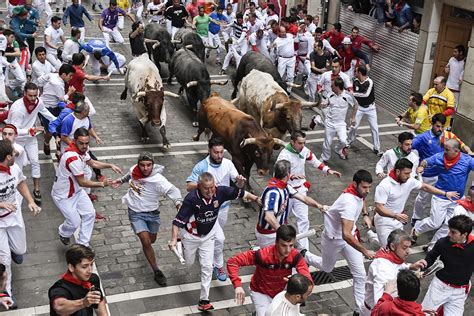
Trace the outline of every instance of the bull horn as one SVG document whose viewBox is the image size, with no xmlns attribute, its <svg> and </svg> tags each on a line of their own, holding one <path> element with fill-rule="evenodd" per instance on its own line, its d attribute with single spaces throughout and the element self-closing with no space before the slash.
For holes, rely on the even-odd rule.
<svg viewBox="0 0 474 316">
<path fill-rule="evenodd" d="M 171 92 L 169 91 L 164 91 L 164 95 L 167 96 L 178 98 L 179 98 L 179 95 Z"/>
<path fill-rule="evenodd" d="M 236 105 L 238 102 L 239 98 L 234 98 L 236 99 L 232 99 L 231 102 L 232 104 Z"/>
<path fill-rule="evenodd" d="M 191 82 L 187 83 L 186 88 L 190 88 L 191 87 L 196 86 L 198 85 L 198 81 L 194 80 L 196 81 L 189 81 Z"/>
<path fill-rule="evenodd" d="M 185 48 L 188 49 L 192 49 L 193 47 L 193 45 L 191 44 L 185 45 Z"/>
<path fill-rule="evenodd" d="M 278 138 L 273 138 L 275 144 L 279 145 L 283 147 L 287 146 L 286 145 L 286 143 L 282 140 Z"/>
<path fill-rule="evenodd" d="M 214 46 L 216 47 L 208 45 L 205 45 L 204 44 L 205 48 L 212 49 L 217 49 L 220 47 L 218 46 Z"/>
<path fill-rule="evenodd" d="M 211 80 L 210 83 L 211 84 L 226 85 L 228 83 L 228 79 L 224 81 L 220 80 Z"/>
<path fill-rule="evenodd" d="M 179 40 L 173 39 L 172 38 L 171 43 L 178 44 L 182 43 L 182 40 Z"/>
<path fill-rule="evenodd" d="M 139 98 L 142 97 L 146 96 L 146 92 L 144 91 L 139 91 L 140 92 L 136 92 L 138 93 L 136 94 L 134 99 L 136 100 L 134 101 L 138 101 Z"/>
<path fill-rule="evenodd" d="M 241 149 L 242 148 L 250 144 L 254 144 L 256 143 L 256 139 L 254 138 L 248 138 L 244 139 L 240 144 Z"/>
<path fill-rule="evenodd" d="M 299 85 L 291 82 L 286 82 L 287 85 L 291 87 L 298 88 L 299 88 L 303 85 Z"/>
<path fill-rule="evenodd" d="M 319 102 L 302 101 L 301 101 L 302 108 L 303 107 L 314 107 L 318 106 Z"/>
</svg>

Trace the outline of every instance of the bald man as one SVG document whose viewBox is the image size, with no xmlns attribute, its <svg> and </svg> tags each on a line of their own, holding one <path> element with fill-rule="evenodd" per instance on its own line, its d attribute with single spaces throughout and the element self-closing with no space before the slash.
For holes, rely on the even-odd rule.
<svg viewBox="0 0 474 316">
<path fill-rule="evenodd" d="M 449 131 L 451 124 L 451 118 L 455 111 L 455 97 L 452 91 L 448 90 L 450 89 L 446 87 L 446 77 L 439 76 L 434 79 L 433 84 L 433 88 L 429 89 L 426 93 L 423 98 L 423 104 L 427 104 L 428 108 L 429 117 L 431 117 L 438 113 L 442 113 L 447 119 L 446 126 Z"/>
</svg>

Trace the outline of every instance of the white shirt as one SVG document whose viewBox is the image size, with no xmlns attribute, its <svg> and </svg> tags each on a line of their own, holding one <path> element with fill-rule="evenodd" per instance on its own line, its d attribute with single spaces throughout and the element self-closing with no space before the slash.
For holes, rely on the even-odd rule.
<svg viewBox="0 0 474 316">
<path fill-rule="evenodd" d="M 314 34 L 317 28 L 317 25 L 312 22 L 307 26 L 308 33 L 309 31 L 312 34 Z"/>
<path fill-rule="evenodd" d="M 72 58 L 73 54 L 78 53 L 79 53 L 80 49 L 80 46 L 78 42 L 71 40 L 73 39 L 69 39 L 65 41 L 63 49 L 62 54 L 63 61 L 67 62 L 72 61 Z"/>
<path fill-rule="evenodd" d="M 263 20 L 263 17 L 260 11 L 256 10 L 255 11 L 256 19 L 259 20 Z M 250 12 L 251 14 L 250 9 L 247 9 L 244 13 L 243 17 L 245 21 L 246 20 L 248 19 L 248 15 Z"/>
<path fill-rule="evenodd" d="M 257 32 L 263 25 L 261 21 L 260 20 L 256 19 L 254 24 L 253 25 L 249 22 L 246 22 L 246 25 L 248 30 L 248 34 L 252 34 Z"/>
<path fill-rule="evenodd" d="M 45 75 L 56 72 L 56 70 L 48 60 L 47 60 L 43 63 L 37 60 L 35 60 L 32 65 L 32 82 L 38 85 L 38 78 L 44 75 Z"/>
<path fill-rule="evenodd" d="M 51 122 L 57 118 L 49 112 L 46 108 L 42 100 L 38 98 L 38 103 L 34 110 L 29 114 L 23 102 L 23 98 L 20 98 L 11 105 L 10 110 L 6 123 L 12 124 L 17 128 L 18 132 L 18 139 L 22 139 L 36 136 L 30 134 L 30 129 L 34 127 L 39 113 L 40 113 Z"/>
<path fill-rule="evenodd" d="M 270 57 L 268 47 L 268 36 L 266 32 L 264 32 L 262 38 L 257 38 L 257 33 L 252 33 L 249 38 L 249 44 L 252 46 L 256 46 L 256 47 L 260 53 L 264 54 L 265 56 Z"/>
<path fill-rule="evenodd" d="M 389 210 L 396 214 L 400 214 L 404 212 L 405 205 L 408 198 L 412 190 L 416 189 L 417 190 L 421 189 L 422 185 L 422 182 L 416 179 L 411 177 L 404 183 L 400 183 L 393 179 L 392 177 L 388 176 L 382 180 L 376 188 L 375 193 L 374 202 L 382 204 Z M 398 223 L 397 219 L 382 216 L 377 213 L 375 217 L 377 221 L 379 217 L 383 217 L 384 222 L 390 223 L 391 222 Z"/>
<path fill-rule="evenodd" d="M 43 87 L 43 92 L 40 98 L 44 103 L 46 107 L 51 108 L 56 108 L 58 102 L 64 100 L 65 94 L 66 96 L 65 89 L 65 83 L 60 77 L 58 73 L 51 73 L 38 78 L 38 85 Z"/>
<path fill-rule="evenodd" d="M 460 61 L 453 57 L 451 57 L 448 62 L 449 70 L 449 74 L 447 79 L 446 86 L 451 90 L 459 91 L 460 90 L 459 81 L 462 80 L 462 73 L 464 69 L 465 65 L 465 59 L 464 59 Z"/>
<path fill-rule="evenodd" d="M 61 38 L 64 34 L 63 30 L 61 28 L 57 29 L 54 29 L 52 25 L 48 27 L 44 30 L 45 40 L 46 42 L 46 35 L 50 37 L 50 43 L 54 46 L 58 46 L 63 43 L 62 42 Z M 48 54 L 58 55 L 57 54 L 57 50 L 53 48 L 52 48 L 45 44 L 45 47 Z"/>
<path fill-rule="evenodd" d="M 395 152 L 393 148 L 384 152 L 382 156 L 376 165 L 375 173 L 378 174 L 383 172 L 387 174 L 391 170 L 393 169 L 397 160 L 399 159 Z M 416 177 L 416 169 L 419 164 L 419 159 L 418 150 L 412 149 L 410 153 L 403 158 L 406 158 L 413 163 L 413 167 L 411 175 L 412 177 Z"/>
<path fill-rule="evenodd" d="M 274 21 L 279 22 L 279 16 L 276 14 L 272 15 L 268 15 L 268 13 L 265 18 L 265 26 L 268 26 L 268 23 L 272 20 L 276 20 Z"/>
<path fill-rule="evenodd" d="M 384 285 L 389 281 L 396 279 L 399 271 L 400 270 L 409 268 L 409 264 L 405 263 L 400 264 L 396 264 L 384 258 L 378 258 L 373 260 L 369 267 L 366 280 L 365 287 L 365 301 L 369 307 L 373 308 L 378 301 L 382 296 L 384 291 Z"/>
<path fill-rule="evenodd" d="M 452 217 L 459 215 L 465 215 L 469 217 L 473 220 L 474 220 L 474 212 L 468 211 L 462 206 L 460 205 L 458 205 L 454 208 Z M 449 222 L 450 217 L 447 217 L 445 221 L 444 225 L 448 225 L 448 220 Z"/>
<path fill-rule="evenodd" d="M 286 291 L 284 290 L 278 294 L 273 298 L 272 302 L 265 313 L 265 316 L 297 316 L 304 315 L 299 312 L 300 310 L 300 304 L 293 304 L 285 297 Z"/>
<path fill-rule="evenodd" d="M 15 142 L 14 144 L 13 142 L 13 147 L 18 154 L 19 155 L 15 157 L 15 164 L 22 170 L 24 166 L 26 166 L 29 162 L 26 152 L 23 146 Z"/>
<path fill-rule="evenodd" d="M 277 45 L 276 46 L 276 50 L 278 57 L 289 58 L 290 58 L 295 56 L 294 44 L 295 40 L 294 39 L 294 35 L 286 33 L 286 38 L 278 37 L 275 40 L 273 44 Z"/>
<path fill-rule="evenodd" d="M 329 96 L 325 123 L 329 126 L 339 126 L 346 125 L 346 121 L 345 123 L 348 107 L 353 107 L 355 103 L 353 97 L 348 93 L 344 90 L 339 96 L 334 93 Z"/>
<path fill-rule="evenodd" d="M 150 12 L 156 12 L 156 14 L 153 14 L 151 17 L 150 21 L 154 22 L 158 22 L 162 20 L 164 17 L 164 15 L 162 11 L 161 10 L 165 5 L 165 3 L 161 3 L 156 5 L 152 2 L 149 2 L 147 6 L 147 11 Z M 157 13 L 159 12 L 160 14 Z"/>
<path fill-rule="evenodd" d="M 299 44 L 298 47 L 297 55 L 300 56 L 307 56 L 309 51 L 309 47 L 314 46 L 313 43 L 314 43 L 313 36 L 307 31 L 303 33 L 297 33 L 297 34 L 296 38 Z"/>
<path fill-rule="evenodd" d="M 19 166 L 14 163 L 10 168 L 10 175 L 6 172 L 0 172 L 0 201 L 3 202 L 12 203 L 16 205 L 16 212 L 11 212 L 5 209 L 0 208 L 0 215 L 6 215 L 5 217 L 0 218 L 0 228 L 6 228 L 15 225 L 19 225 L 24 226 L 21 211 L 20 196 L 17 190 L 17 185 L 26 179 Z M 8 215 L 5 214 L 11 213 Z"/>
<path fill-rule="evenodd" d="M 341 219 L 349 220 L 354 222 L 354 226 L 351 232 L 354 234 L 356 228 L 355 224 L 361 213 L 363 205 L 363 199 L 350 193 L 342 193 L 325 214 L 324 217 L 324 233 L 330 238 L 339 239 L 343 239 L 341 221 Z"/>
<path fill-rule="evenodd" d="M 323 96 L 327 97 L 333 93 L 331 88 L 332 82 L 332 71 L 327 71 L 322 74 L 320 79 L 318 83 L 318 90 L 320 86 L 321 87 L 321 91 Z M 347 90 L 352 90 L 353 85 L 351 80 L 348 75 L 340 71 L 338 75 L 344 82 L 344 88 Z"/>
<path fill-rule="evenodd" d="M 83 189 L 78 183 L 76 177 L 85 174 L 85 169 L 88 168 L 87 162 L 91 159 L 88 152 L 88 150 L 83 156 L 73 151 L 66 151 L 61 157 L 56 173 L 56 178 L 52 188 L 52 197 L 62 199 L 71 198 Z"/>
</svg>

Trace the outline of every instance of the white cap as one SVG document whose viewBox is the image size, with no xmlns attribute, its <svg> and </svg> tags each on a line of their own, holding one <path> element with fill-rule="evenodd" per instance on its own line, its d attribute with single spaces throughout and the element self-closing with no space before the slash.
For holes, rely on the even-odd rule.
<svg viewBox="0 0 474 316">
<path fill-rule="evenodd" d="M 350 37 L 345 37 L 342 42 L 342 44 L 352 44 Z"/>
</svg>

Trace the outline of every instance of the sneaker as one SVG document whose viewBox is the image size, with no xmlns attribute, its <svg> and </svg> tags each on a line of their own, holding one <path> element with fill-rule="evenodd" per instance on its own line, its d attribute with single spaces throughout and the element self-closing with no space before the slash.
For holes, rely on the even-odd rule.
<svg viewBox="0 0 474 316">
<path fill-rule="evenodd" d="M 13 252 L 11 252 L 11 259 L 17 264 L 22 264 L 23 262 L 23 255 L 16 254 Z"/>
<path fill-rule="evenodd" d="M 410 235 L 410 236 L 412 240 L 412 245 L 416 244 L 418 236 L 416 233 L 415 228 L 412 228 Z"/>
<path fill-rule="evenodd" d="M 92 4 L 92 10 L 95 11 L 96 11 L 96 4 L 94 4 L 96 3 Z"/>
<path fill-rule="evenodd" d="M 316 115 L 313 115 L 311 119 L 311 121 L 309 125 L 309 127 L 312 131 L 314 129 L 317 124 L 316 121 Z"/>
<path fill-rule="evenodd" d="M 9 308 L 9 310 L 14 310 L 18 309 L 18 305 L 15 297 L 12 293 L 11 297 L 10 297 L 13 303 Z"/>
<path fill-rule="evenodd" d="M 346 156 L 347 150 L 347 148 L 345 147 L 343 148 L 339 151 L 337 153 L 340 158 L 340 159 L 345 160 L 347 159 L 347 154 Z"/>
<path fill-rule="evenodd" d="M 378 150 L 377 149 L 373 149 L 374 154 L 378 156 L 378 157 L 382 157 L 383 154 Z"/>
<path fill-rule="evenodd" d="M 88 194 L 89 197 L 92 202 L 94 202 L 98 200 L 98 199 L 97 195 L 93 194 Z"/>
<path fill-rule="evenodd" d="M 225 272 L 223 267 L 219 268 L 215 267 L 213 269 L 213 274 L 218 280 L 223 282 L 227 280 L 227 276 L 226 272 Z"/>
<path fill-rule="evenodd" d="M 41 194 L 39 190 L 34 190 L 33 192 L 34 202 L 39 205 L 40 203 L 41 205 L 41 201 L 42 197 Z"/>
<path fill-rule="evenodd" d="M 198 310 L 201 311 L 206 311 L 214 309 L 213 305 L 211 304 L 209 300 L 200 300 L 198 306 Z"/>
<path fill-rule="evenodd" d="M 61 236 L 60 234 L 59 237 L 59 238 L 62 244 L 65 244 L 63 245 L 68 246 L 70 243 L 70 238 Z"/>
<path fill-rule="evenodd" d="M 161 286 L 167 286 L 167 280 L 162 271 L 158 269 L 155 271 L 154 272 L 154 280 Z"/>
<path fill-rule="evenodd" d="M 99 174 L 96 176 L 96 180 L 99 182 L 103 182 L 106 178 L 104 175 L 100 174 Z"/>
<path fill-rule="evenodd" d="M 50 145 L 48 141 L 48 143 L 46 142 L 44 142 L 44 146 L 43 150 L 45 155 L 49 156 L 51 153 Z"/>
</svg>

